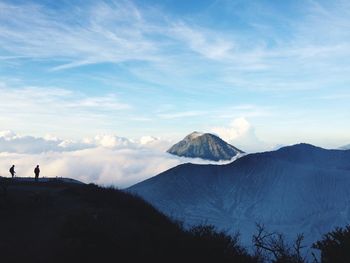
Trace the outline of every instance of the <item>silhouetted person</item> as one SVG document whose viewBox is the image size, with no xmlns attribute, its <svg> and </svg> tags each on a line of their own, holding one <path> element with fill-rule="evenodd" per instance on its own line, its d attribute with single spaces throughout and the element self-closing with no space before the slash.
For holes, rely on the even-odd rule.
<svg viewBox="0 0 350 263">
<path fill-rule="evenodd" d="M 14 178 L 15 173 L 16 173 L 14 169 L 15 167 L 15 165 L 11 165 L 13 166 L 9 169 L 10 175 L 11 173 L 12 178 Z"/>
<path fill-rule="evenodd" d="M 38 181 L 38 179 L 40 172 L 39 166 L 38 164 L 34 170 L 35 177 L 35 181 Z"/>
</svg>

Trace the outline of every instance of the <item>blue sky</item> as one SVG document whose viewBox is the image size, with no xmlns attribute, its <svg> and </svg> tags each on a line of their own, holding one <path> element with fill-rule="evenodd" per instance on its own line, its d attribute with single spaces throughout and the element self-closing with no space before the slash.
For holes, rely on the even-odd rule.
<svg viewBox="0 0 350 263">
<path fill-rule="evenodd" d="M 282 1 L 175 0 L 95 1 L 0 1 L 0 126 L 0 130 L 13 130 L 18 133 L 40 136 L 51 134 L 62 137 L 76 139 L 103 133 L 135 138 L 147 135 L 169 138 L 181 138 L 193 130 L 215 132 L 232 142 L 246 141 L 250 148 L 255 146 L 307 142 L 327 147 L 336 147 L 350 143 L 350 1 L 325 1 L 306 0 Z"/>
</svg>

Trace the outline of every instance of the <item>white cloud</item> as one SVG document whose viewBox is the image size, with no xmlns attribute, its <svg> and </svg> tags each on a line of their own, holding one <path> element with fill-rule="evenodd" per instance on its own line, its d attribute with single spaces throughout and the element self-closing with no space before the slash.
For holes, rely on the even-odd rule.
<svg viewBox="0 0 350 263">
<path fill-rule="evenodd" d="M 4 131 L 0 133 L 0 176 L 8 176 L 7 171 L 12 164 L 16 165 L 17 175 L 22 177 L 27 176 L 33 176 L 33 170 L 35 165 L 40 164 L 43 177 L 70 177 L 88 183 L 92 182 L 103 185 L 112 185 L 120 187 L 126 187 L 138 182 L 146 179 L 177 165 L 188 162 L 199 163 L 210 163 L 223 164 L 228 162 L 212 162 L 199 159 L 191 159 L 174 156 L 164 152 L 169 147 L 170 141 L 148 136 L 137 140 L 132 140 L 112 135 L 100 135 L 76 142 L 63 140 L 52 136 L 47 136 L 44 138 L 38 138 L 30 136 L 21 136 L 9 131 Z"/>
<path fill-rule="evenodd" d="M 134 146 L 134 143 L 130 141 L 130 140 L 126 138 L 120 137 L 114 135 L 110 135 L 106 134 L 108 135 L 99 135 L 95 136 L 91 142 L 91 143 L 95 145 L 104 147 L 109 148 L 129 148 Z M 89 139 L 88 139 L 84 141 L 89 141 Z"/>
<path fill-rule="evenodd" d="M 19 153 L 33 153 L 37 154 L 49 152 L 63 152 L 81 150 L 98 147 L 114 149 L 135 148 L 141 147 L 140 145 L 129 139 L 110 134 L 105 134 L 97 135 L 91 138 L 85 138 L 81 140 L 65 140 L 51 135 L 47 135 L 43 137 L 36 137 L 19 135 L 12 131 L 0 131 L 0 152 Z"/>
<path fill-rule="evenodd" d="M 10 140 L 16 137 L 17 136 L 14 132 L 9 130 L 4 130 L 6 131 L 0 131 L 0 138 L 3 138 L 5 140 Z"/>
<path fill-rule="evenodd" d="M 80 149 L 86 149 L 92 147 L 92 145 L 81 142 L 68 141 L 60 139 L 50 136 L 45 136 L 44 138 L 38 137 L 18 135 L 12 131 L 0 131 L 0 152 L 17 153 L 25 154 L 28 153 L 33 154 L 37 154 L 47 152 L 51 152 L 74 151 Z"/>
<path fill-rule="evenodd" d="M 143 136 L 137 141 L 143 147 L 164 152 L 166 152 L 172 145 L 176 143 L 174 140 L 168 140 L 152 136 Z"/>
<path fill-rule="evenodd" d="M 115 149 L 99 147 L 88 149 L 69 152 L 51 152 L 35 154 L 1 153 L 0 165 L 1 169 L 1 175 L 6 177 L 10 165 L 15 164 L 18 176 L 33 176 L 33 169 L 36 164 L 41 165 L 42 176 L 47 177 L 70 177 L 87 183 L 91 182 L 104 185 L 114 185 L 120 187 L 125 187 L 146 179 L 170 168 L 186 161 L 185 159 L 178 158 L 165 153 L 147 149 Z"/>
<path fill-rule="evenodd" d="M 140 144 L 142 145 L 146 145 L 154 142 L 158 140 L 158 138 L 151 136 L 142 136 L 140 139 Z"/>
<path fill-rule="evenodd" d="M 241 117 L 241 118 L 234 119 L 229 125 L 229 127 L 219 127 L 213 128 L 213 132 L 217 133 L 217 134 L 225 140 L 230 141 L 236 140 L 241 137 L 245 136 L 249 133 L 252 133 L 252 128 L 250 124 L 245 118 Z"/>
<path fill-rule="evenodd" d="M 243 117 L 241 117 L 233 120 L 228 126 L 218 127 L 213 127 L 212 132 L 216 134 L 223 139 L 237 147 L 246 152 L 255 152 L 260 151 L 267 150 L 271 147 L 265 143 L 260 140 L 256 135 L 253 126 L 249 123 L 247 119 Z"/>
</svg>

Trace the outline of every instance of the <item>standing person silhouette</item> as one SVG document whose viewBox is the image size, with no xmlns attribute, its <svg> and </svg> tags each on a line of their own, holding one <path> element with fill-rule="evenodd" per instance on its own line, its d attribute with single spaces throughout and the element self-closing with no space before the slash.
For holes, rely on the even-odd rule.
<svg viewBox="0 0 350 263">
<path fill-rule="evenodd" d="M 38 181 L 39 173 L 40 175 L 40 169 L 38 164 L 34 170 L 35 177 L 35 181 Z"/>
<path fill-rule="evenodd" d="M 9 169 L 10 175 L 11 173 L 12 178 L 14 178 L 15 173 L 16 173 L 14 169 L 15 167 L 15 165 L 11 165 L 13 166 Z"/>
</svg>

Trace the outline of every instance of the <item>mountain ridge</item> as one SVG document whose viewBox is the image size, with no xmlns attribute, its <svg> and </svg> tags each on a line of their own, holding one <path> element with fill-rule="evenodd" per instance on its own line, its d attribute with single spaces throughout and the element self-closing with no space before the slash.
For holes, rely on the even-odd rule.
<svg viewBox="0 0 350 263">
<path fill-rule="evenodd" d="M 300 231 L 304 232 L 309 238 L 309 243 L 318 239 L 321 234 L 330 231 L 332 227 L 344 225 L 350 218 L 350 210 L 346 208 L 350 202 L 350 192 L 348 185 L 350 185 L 350 151 L 334 150 L 328 150 L 308 144 L 300 144 L 284 147 L 276 151 L 251 154 L 242 157 L 231 163 L 224 165 L 206 165 L 184 164 L 173 168 L 143 182 L 137 184 L 128 189 L 144 198 L 166 214 L 183 221 L 189 225 L 204 223 L 208 223 L 231 232 L 241 231 L 242 239 L 248 244 L 257 222 L 263 223 L 271 228 L 287 234 L 292 238 Z"/>
<path fill-rule="evenodd" d="M 345 145 L 339 148 L 339 149 L 344 150 L 350 150 L 350 144 L 346 145 Z"/>
</svg>

